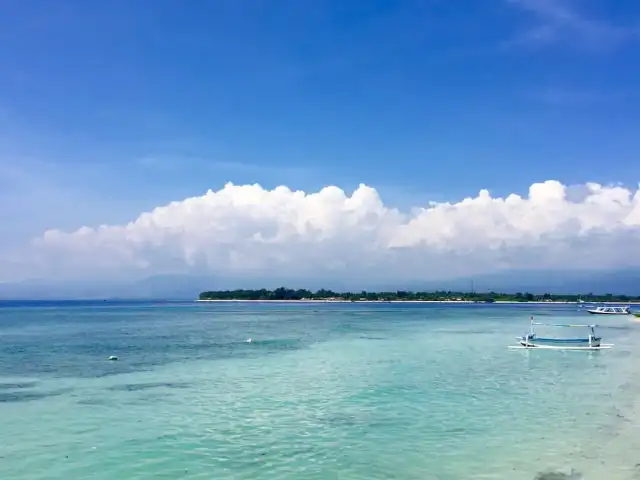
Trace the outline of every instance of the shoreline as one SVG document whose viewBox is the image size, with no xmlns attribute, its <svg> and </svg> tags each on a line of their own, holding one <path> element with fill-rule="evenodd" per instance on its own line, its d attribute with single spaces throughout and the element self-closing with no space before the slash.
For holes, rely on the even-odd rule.
<svg viewBox="0 0 640 480">
<path fill-rule="evenodd" d="M 522 305 L 526 304 L 533 305 L 545 305 L 549 304 L 570 305 L 590 305 L 602 303 L 609 305 L 640 305 L 640 302 L 589 302 L 579 303 L 571 301 L 526 301 L 522 302 L 516 301 L 497 301 L 489 303 L 483 302 L 477 302 L 470 300 L 366 300 L 331 300 L 319 299 L 297 300 L 276 299 L 270 300 L 221 299 L 196 299 L 195 302 L 206 303 L 281 303 L 304 304 L 331 303 L 355 303 L 359 304 L 376 303 L 425 304 L 471 304 L 494 305 L 498 304 L 503 305 Z"/>
</svg>

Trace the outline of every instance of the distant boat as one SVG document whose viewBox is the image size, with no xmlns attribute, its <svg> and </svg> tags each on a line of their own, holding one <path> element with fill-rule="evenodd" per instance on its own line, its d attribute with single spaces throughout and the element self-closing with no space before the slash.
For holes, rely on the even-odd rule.
<svg viewBox="0 0 640 480">
<path fill-rule="evenodd" d="M 601 344 L 602 337 L 596 335 L 595 330 L 596 325 L 562 324 L 553 324 L 535 323 L 532 315 L 529 333 L 523 336 L 517 338 L 519 345 L 508 347 L 512 348 L 541 349 L 572 350 L 597 350 L 605 348 L 611 348 L 612 344 Z M 589 335 L 585 337 L 570 337 L 566 338 L 556 337 L 541 337 L 536 334 L 534 327 L 538 325 L 543 326 L 560 327 L 583 328 L 589 328 Z"/>
<path fill-rule="evenodd" d="M 629 306 L 600 306 L 594 309 L 590 309 L 586 310 L 591 314 L 610 315 L 627 315 L 631 314 Z"/>
</svg>

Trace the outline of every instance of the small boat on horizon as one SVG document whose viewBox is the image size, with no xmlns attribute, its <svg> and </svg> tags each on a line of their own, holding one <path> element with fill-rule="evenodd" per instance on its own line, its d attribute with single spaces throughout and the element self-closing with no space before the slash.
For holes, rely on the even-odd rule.
<svg viewBox="0 0 640 480">
<path fill-rule="evenodd" d="M 607 348 L 611 348 L 612 344 L 602 344 L 602 336 L 597 336 L 595 332 L 596 325 L 570 324 L 548 324 L 535 322 L 532 315 L 530 323 L 530 330 L 528 334 L 516 338 L 520 344 L 516 346 L 509 346 L 509 348 L 544 349 L 569 350 L 597 350 Z M 535 331 L 535 326 L 563 327 L 574 328 L 588 328 L 590 333 L 585 337 L 539 337 Z"/>
<path fill-rule="evenodd" d="M 587 309 L 587 312 L 591 314 L 610 315 L 629 315 L 631 314 L 629 306 L 599 306 L 594 309 Z"/>
</svg>

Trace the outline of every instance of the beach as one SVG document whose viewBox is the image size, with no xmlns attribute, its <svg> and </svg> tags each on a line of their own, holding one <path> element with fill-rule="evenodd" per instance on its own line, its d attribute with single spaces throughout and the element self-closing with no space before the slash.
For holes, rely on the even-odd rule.
<svg viewBox="0 0 640 480">
<path fill-rule="evenodd" d="M 281 303 L 292 303 L 296 304 L 305 303 L 380 303 L 419 304 L 482 304 L 487 302 L 479 302 L 468 300 L 355 300 L 357 301 L 345 300 L 309 299 L 299 300 L 254 300 L 232 299 L 196 299 L 195 302 L 224 303 L 236 303 L 240 302 L 257 303 L 268 303 L 272 302 Z M 590 302 L 581 303 L 566 301 L 524 301 L 520 302 L 512 301 L 503 301 L 497 300 L 491 304 L 514 305 L 538 305 L 543 304 L 578 305 L 591 305 Z M 605 302 L 609 305 L 640 305 L 640 302 Z"/>
<path fill-rule="evenodd" d="M 312 307 L 298 302 L 192 302 L 157 304 L 143 302 L 52 304 L 0 307 L 0 429 L 11 442 L 0 443 L 0 478 L 28 480 L 81 478 L 110 479 L 180 478 L 185 479 L 339 479 L 516 480 L 552 479 L 629 480 L 638 478 L 640 372 L 639 363 L 640 327 L 618 318 L 600 332 L 615 348 L 600 352 L 549 352 L 511 351 L 506 347 L 527 330 L 530 312 L 548 322 L 578 323 L 588 315 L 571 305 L 531 305 L 532 309 L 506 305 L 359 303 L 317 302 Z"/>
</svg>

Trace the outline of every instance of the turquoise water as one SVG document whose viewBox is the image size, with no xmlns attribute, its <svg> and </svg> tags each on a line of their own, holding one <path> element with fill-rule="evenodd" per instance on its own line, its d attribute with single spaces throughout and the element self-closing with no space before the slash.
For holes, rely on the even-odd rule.
<svg viewBox="0 0 640 480">
<path fill-rule="evenodd" d="M 529 314 L 535 313 L 540 321 L 585 321 L 589 317 L 572 306 L 537 306 L 350 304 L 142 304 L 61 303 L 0 305 L 0 477 L 4 479 L 423 479 L 640 479 L 640 411 L 636 400 L 640 391 L 639 332 L 626 317 L 605 320 L 611 327 L 599 331 L 615 349 L 600 352 L 516 351 L 505 348 L 527 330 Z M 108 361 L 109 355 L 118 355 L 119 361 Z"/>
</svg>

